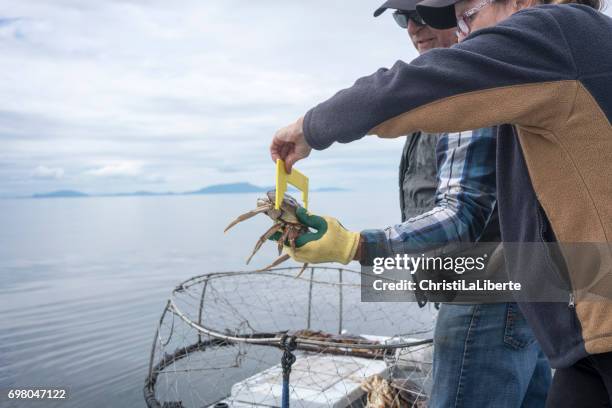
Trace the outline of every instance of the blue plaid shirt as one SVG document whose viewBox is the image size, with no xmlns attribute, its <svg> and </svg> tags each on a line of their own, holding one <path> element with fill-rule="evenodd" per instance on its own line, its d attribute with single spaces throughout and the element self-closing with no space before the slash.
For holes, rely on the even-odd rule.
<svg viewBox="0 0 612 408">
<path fill-rule="evenodd" d="M 367 230 L 362 232 L 364 243 L 362 250 L 362 264 L 369 265 L 374 257 L 388 257 L 397 254 L 429 252 L 433 251 L 445 253 L 449 253 L 459 248 L 461 243 L 468 243 L 478 241 L 494 211 L 496 200 L 496 128 L 486 128 L 477 130 L 442 135 L 437 145 L 438 179 L 434 208 L 403 223 L 387 227 L 383 230 Z"/>
</svg>

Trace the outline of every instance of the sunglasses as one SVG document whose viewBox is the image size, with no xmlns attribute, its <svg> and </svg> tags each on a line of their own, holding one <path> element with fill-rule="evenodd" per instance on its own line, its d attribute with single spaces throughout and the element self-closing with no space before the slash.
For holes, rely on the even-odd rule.
<svg viewBox="0 0 612 408">
<path fill-rule="evenodd" d="M 426 25 L 426 23 L 416 11 L 403 11 L 397 10 L 393 13 L 393 17 L 398 25 L 405 30 L 408 26 L 408 21 L 411 20 L 417 25 L 422 26 Z"/>
</svg>

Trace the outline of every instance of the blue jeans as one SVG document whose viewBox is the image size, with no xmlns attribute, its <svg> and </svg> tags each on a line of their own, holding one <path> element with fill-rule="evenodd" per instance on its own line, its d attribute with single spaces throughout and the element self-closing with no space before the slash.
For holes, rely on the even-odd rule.
<svg viewBox="0 0 612 408">
<path fill-rule="evenodd" d="M 551 369 L 547 360 L 516 303 L 501 303 L 497 304 L 471 304 L 467 305 L 442 304 L 438 315 L 434 337 L 433 386 L 429 408 L 492 407 L 499 408 L 544 407 L 547 392 L 551 382 Z"/>
</svg>

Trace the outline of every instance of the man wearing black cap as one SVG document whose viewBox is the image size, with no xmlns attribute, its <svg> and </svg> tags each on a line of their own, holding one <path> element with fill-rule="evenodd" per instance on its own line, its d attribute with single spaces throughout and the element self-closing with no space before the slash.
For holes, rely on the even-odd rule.
<svg viewBox="0 0 612 408">
<path fill-rule="evenodd" d="M 481 407 L 488 406 L 503 407 L 543 407 L 551 378 L 550 367 L 525 320 L 516 304 L 445 304 L 441 305 L 434 338 L 434 362 L 432 395 L 428 407 Z M 408 136 L 402 154 L 399 177 L 400 201 L 403 223 L 439 211 L 441 203 L 436 200 L 436 193 L 444 190 L 439 185 L 449 180 L 447 169 L 457 168 L 451 161 L 462 152 L 476 152 L 471 146 L 495 147 L 494 129 L 482 129 L 473 132 L 472 138 L 464 137 L 465 145 L 461 148 L 448 142 L 448 134 L 424 134 L 418 132 Z M 389 9 L 394 9 L 393 17 L 400 27 L 406 29 L 416 49 L 420 54 L 435 48 L 448 48 L 457 42 L 456 29 L 435 29 L 426 24 L 416 10 L 417 0 L 388 0 L 373 13 L 376 18 Z M 497 215 L 495 210 L 485 230 L 483 241 L 499 240 L 499 227 Z M 494 160 L 492 159 L 475 172 L 464 171 L 463 186 L 474 185 L 469 178 L 481 178 L 484 166 L 492 169 L 488 172 L 494 174 Z M 438 156 L 447 158 L 441 162 L 438 169 Z"/>
<path fill-rule="evenodd" d="M 393 17 L 400 27 L 406 29 L 415 47 L 420 54 L 434 48 L 448 48 L 457 42 L 456 30 L 454 28 L 438 30 L 426 25 L 419 15 L 416 11 L 416 5 L 419 0 L 388 0 L 374 12 L 374 17 L 378 17 L 388 9 L 394 9 Z"/>
</svg>

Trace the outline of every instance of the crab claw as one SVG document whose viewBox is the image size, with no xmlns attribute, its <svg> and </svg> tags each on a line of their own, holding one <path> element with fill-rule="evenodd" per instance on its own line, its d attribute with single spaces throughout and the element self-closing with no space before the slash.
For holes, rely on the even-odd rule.
<svg viewBox="0 0 612 408">
<path fill-rule="evenodd" d="M 246 220 L 260 213 L 268 211 L 274 207 L 270 204 L 268 204 L 256 208 L 256 209 L 243 214 L 239 216 L 234 220 L 225 228 L 224 233 L 225 233 L 231 228 L 237 224 Z"/>
</svg>

